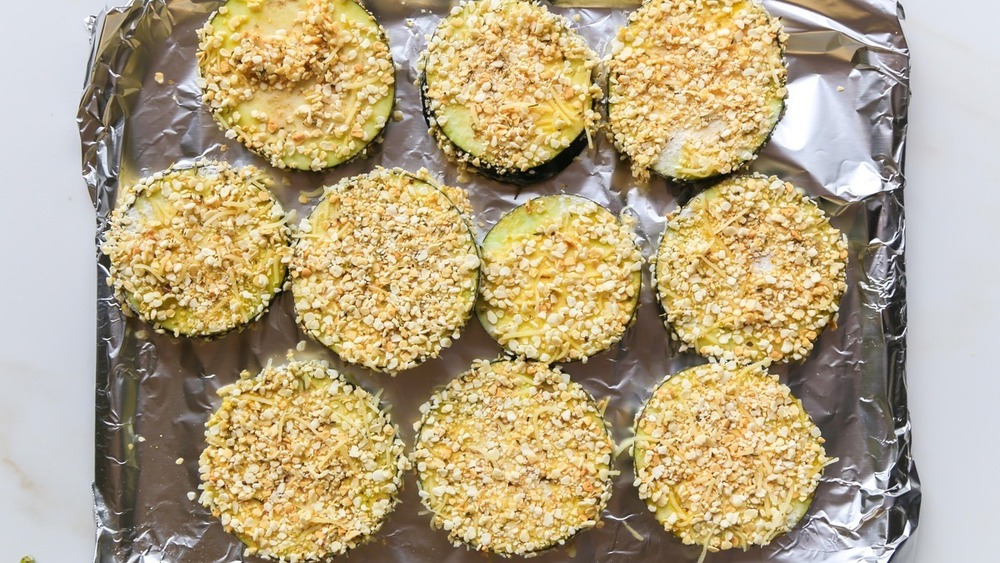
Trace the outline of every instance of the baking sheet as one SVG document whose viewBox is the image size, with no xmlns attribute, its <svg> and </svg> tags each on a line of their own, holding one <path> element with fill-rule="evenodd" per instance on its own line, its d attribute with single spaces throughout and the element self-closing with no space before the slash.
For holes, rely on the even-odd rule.
<svg viewBox="0 0 1000 563">
<path fill-rule="evenodd" d="M 837 329 L 825 331 L 805 363 L 772 367 L 799 397 L 827 440 L 827 454 L 840 460 L 827 468 L 812 508 L 797 528 L 765 547 L 708 554 L 707 562 L 798 561 L 857 562 L 912 561 L 920 501 L 919 480 L 912 460 L 905 380 L 904 154 L 909 83 L 908 51 L 899 24 L 900 6 L 883 0 L 764 1 L 769 12 L 782 18 L 789 37 L 785 50 L 789 68 L 787 110 L 768 144 L 749 170 L 778 175 L 813 194 L 849 240 L 848 284 Z M 456 344 L 439 358 L 394 378 L 344 364 L 296 327 L 290 293 L 281 294 L 265 317 L 244 331 L 212 340 L 193 340 L 158 334 L 133 317 L 123 317 L 106 283 L 108 260 L 98 252 L 95 502 L 97 541 L 95 562 L 256 562 L 188 492 L 196 491 L 204 422 L 220 402 L 215 392 L 245 369 L 256 371 L 269 360 L 279 361 L 302 340 L 308 343 L 298 358 L 323 358 L 373 392 L 380 387 L 406 442 L 412 445 L 417 408 L 439 386 L 468 369 L 475 358 L 495 358 L 501 351 L 473 318 Z M 95 205 L 99 242 L 120 186 L 175 163 L 203 156 L 269 169 L 268 164 L 226 138 L 201 103 L 195 81 L 196 30 L 221 2 L 201 0 L 147 0 L 93 17 L 93 46 L 79 114 L 84 176 Z M 521 189 L 462 173 L 444 159 L 425 129 L 415 82 L 417 57 L 450 3 L 442 0 L 365 2 L 387 30 L 397 71 L 397 106 L 404 118 L 387 126 L 385 140 L 365 159 L 322 173 L 269 170 L 277 181 L 274 191 L 285 207 L 305 217 L 314 202 L 300 202 L 299 195 L 379 165 L 427 169 L 442 181 L 470 190 L 481 237 L 504 212 L 538 194 L 575 193 L 636 217 L 643 254 L 652 255 L 667 214 L 704 186 L 655 181 L 639 186 L 604 138 L 553 180 Z M 607 414 L 617 440 L 626 440 L 635 412 L 664 376 L 705 360 L 676 350 L 660 320 L 647 269 L 638 318 L 618 346 L 586 362 L 563 367 L 595 397 L 608 399 Z M 533 561 L 696 561 L 702 548 L 684 545 L 661 529 L 632 486 L 631 459 L 625 453 L 617 461 L 621 472 L 599 528 L 582 533 L 565 547 L 543 553 Z M 483 561 L 500 559 L 449 545 L 445 532 L 431 530 L 410 473 L 399 505 L 374 540 L 338 561 Z M 567 0 L 552 9 L 569 16 L 598 54 L 607 54 L 614 31 L 636 5 L 596 0 Z"/>
</svg>

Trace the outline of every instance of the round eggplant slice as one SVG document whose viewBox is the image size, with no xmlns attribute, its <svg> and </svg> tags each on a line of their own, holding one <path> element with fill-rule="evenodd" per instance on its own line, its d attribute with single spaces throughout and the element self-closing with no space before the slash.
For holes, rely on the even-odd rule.
<svg viewBox="0 0 1000 563">
<path fill-rule="evenodd" d="M 247 554 L 287 561 L 326 561 L 366 541 L 379 529 L 398 501 L 397 494 L 402 487 L 402 474 L 409 466 L 399 434 L 379 400 L 320 361 L 291 362 L 285 365 L 265 367 L 258 376 L 244 371 L 237 382 L 219 389 L 222 404 L 206 423 L 205 439 L 207 444 L 199 459 L 201 502 L 233 534 L 247 545 Z"/>
<path fill-rule="evenodd" d="M 670 377 L 661 383 L 637 415 L 633 448 L 636 482 L 639 494 L 664 528 L 679 537 L 684 543 L 702 545 L 709 551 L 764 545 L 793 528 L 809 508 L 824 467 L 835 461 L 826 456 L 820 431 L 787 387 L 760 365 L 741 366 L 733 364 L 707 364 L 691 368 Z"/>
<path fill-rule="evenodd" d="M 373 16 L 354 0 L 287 0 L 279 2 L 227 0 L 199 32 L 198 59 L 203 100 L 228 137 L 237 139 L 251 150 L 269 159 L 274 167 L 307 170 L 321 170 L 341 164 L 362 153 L 380 135 L 394 108 L 395 71 L 386 35 Z"/>
<path fill-rule="evenodd" d="M 565 542 L 575 534 L 596 525 L 612 491 L 612 478 L 617 472 L 610 466 L 615 447 L 601 412 L 589 394 L 564 373 L 539 362 L 516 361 L 476 362 L 470 371 L 456 378 L 421 407 L 422 417 L 417 426 L 417 441 L 410 459 L 417 470 L 421 499 L 433 515 L 432 526 L 447 530 L 452 543 L 506 556 L 517 555 L 528 556 Z"/>
<path fill-rule="evenodd" d="M 840 300 L 846 288 L 847 243 L 844 235 L 830 224 L 822 210 L 798 189 L 774 177 L 755 175 L 730 178 L 692 198 L 687 205 L 667 217 L 667 226 L 660 241 L 655 265 L 656 291 L 666 315 L 666 324 L 677 334 L 684 348 L 690 347 L 701 355 L 743 362 L 801 360 L 807 357 L 824 326 L 835 322 Z"/>
<path fill-rule="evenodd" d="M 565 18 L 551 13 L 539 3 L 521 0 L 474 0 L 455 7 L 438 27 L 421 58 L 421 91 L 423 108 L 431 133 L 443 151 L 450 157 L 488 177 L 504 182 L 523 184 L 549 179 L 567 166 L 586 144 L 599 116 L 592 108 L 594 98 L 600 96 L 591 76 L 599 60 L 580 35 L 573 30 Z"/>
<path fill-rule="evenodd" d="M 667 178 L 689 181 L 729 173 L 753 158 L 777 123 L 787 94 L 783 44 L 786 38 L 779 20 L 770 16 L 757 0 L 648 0 L 628 18 L 627 25 L 619 30 L 608 64 L 609 77 L 608 120 L 616 147 L 631 159 L 633 175 L 644 181 L 651 171 Z"/>
<path fill-rule="evenodd" d="M 346 361 L 392 374 L 405 370 L 437 355 L 457 338 L 475 306 L 479 275 L 478 249 L 470 229 L 469 202 L 463 190 L 438 186 L 429 176 L 420 177 L 398 169 L 378 169 L 369 174 L 350 178 L 326 189 L 323 197 L 307 219 L 301 222 L 290 267 L 297 320 L 313 336 Z"/>
<path fill-rule="evenodd" d="M 511 353 L 547 363 L 574 360 L 583 360 L 610 347 L 619 341 L 638 308 L 643 258 L 635 242 L 635 234 L 610 212 L 591 200 L 572 195 L 555 195 L 535 198 L 507 214 L 489 231 L 482 244 L 483 278 L 477 313 L 486 331 Z"/>
<path fill-rule="evenodd" d="M 101 248 L 111 261 L 108 280 L 118 300 L 159 331 L 188 336 L 214 336 L 258 319 L 282 287 L 291 251 L 289 246 L 290 234 L 281 205 L 267 189 L 270 179 L 254 167 L 234 168 L 225 163 L 201 161 L 187 168 L 177 165 L 146 178 L 122 191 Z"/>
</svg>

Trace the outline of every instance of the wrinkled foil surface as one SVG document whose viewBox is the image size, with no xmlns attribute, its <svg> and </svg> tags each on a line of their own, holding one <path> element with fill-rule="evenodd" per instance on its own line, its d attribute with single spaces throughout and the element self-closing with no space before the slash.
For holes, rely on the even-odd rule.
<svg viewBox="0 0 1000 563">
<path fill-rule="evenodd" d="M 812 194 L 849 239 L 848 285 L 836 330 L 825 330 L 807 362 L 771 367 L 790 386 L 824 434 L 828 454 L 840 460 L 827 468 L 811 508 L 797 528 L 763 547 L 708 554 L 707 562 L 911 562 L 920 502 L 919 480 L 910 453 L 910 426 L 906 400 L 903 163 L 909 92 L 908 50 L 900 28 L 901 7 L 888 0 L 764 0 L 767 10 L 782 19 L 789 36 L 786 51 L 789 73 L 787 108 L 770 141 L 748 169 L 782 177 Z M 652 256 L 667 214 L 706 185 L 678 185 L 659 179 L 638 186 L 605 138 L 551 181 L 520 189 L 461 172 L 443 156 L 427 132 L 416 87 L 418 55 L 449 5 L 446 0 L 365 1 L 387 31 L 397 68 L 397 107 L 404 119 L 388 123 L 383 141 L 365 158 L 324 173 L 279 171 L 226 137 L 201 103 L 196 83 L 196 31 L 221 2 L 204 0 L 147 0 L 92 17 L 92 51 L 79 114 L 84 175 L 95 206 L 99 245 L 119 188 L 170 165 L 204 156 L 271 170 L 276 196 L 301 219 L 316 201 L 301 204 L 299 195 L 378 166 L 426 169 L 443 182 L 468 189 L 475 209 L 479 240 L 502 214 L 536 195 L 564 192 L 582 195 L 634 218 L 644 256 Z M 473 318 L 458 341 L 440 357 L 394 378 L 343 363 L 296 327 L 290 291 L 282 294 L 263 318 L 244 329 L 212 340 L 174 338 L 122 313 L 106 283 L 109 262 L 98 250 L 95 510 L 97 530 L 95 562 L 213 562 L 256 561 L 188 492 L 196 491 L 205 420 L 221 402 L 215 392 L 245 369 L 255 373 L 269 361 L 282 362 L 299 341 L 307 341 L 298 358 L 324 358 L 370 391 L 384 390 L 382 397 L 410 447 L 419 407 L 437 388 L 468 369 L 475 358 L 495 359 L 501 351 Z M 618 346 L 585 362 L 562 367 L 599 400 L 608 399 L 607 416 L 617 440 L 627 440 L 636 411 L 663 377 L 706 360 L 679 350 L 662 324 L 647 268 L 638 317 Z M 599 528 L 583 532 L 565 546 L 542 553 L 533 561 L 697 561 L 702 548 L 684 545 L 660 527 L 635 490 L 628 450 L 616 460 L 621 472 Z M 444 531 L 431 529 L 411 471 L 399 505 L 372 541 L 340 558 L 346 561 L 443 562 L 500 560 L 449 544 Z M 613 34 L 636 4 L 591 0 L 567 0 L 551 8 L 570 17 L 598 54 L 608 54 Z"/>
</svg>

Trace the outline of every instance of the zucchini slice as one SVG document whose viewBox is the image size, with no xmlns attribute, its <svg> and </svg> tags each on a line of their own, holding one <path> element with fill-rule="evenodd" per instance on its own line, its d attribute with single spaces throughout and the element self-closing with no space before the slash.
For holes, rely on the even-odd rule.
<svg viewBox="0 0 1000 563">
<path fill-rule="evenodd" d="M 205 439 L 207 444 L 199 459 L 201 501 L 231 534 L 247 545 L 247 554 L 288 561 L 323 561 L 367 541 L 381 526 L 398 501 L 403 472 L 410 468 L 398 430 L 376 398 L 320 361 L 295 361 L 275 367 L 268 364 L 257 377 L 244 370 L 239 380 L 218 390 L 223 402 L 206 423 Z"/>
<path fill-rule="evenodd" d="M 477 313 L 486 331 L 513 354 L 548 363 L 571 360 L 583 360 L 610 347 L 619 341 L 634 316 L 639 300 L 643 259 L 635 241 L 635 234 L 606 209 L 591 200 L 571 195 L 554 195 L 535 198 L 510 212 L 493 227 L 483 241 L 483 281 Z"/>
<path fill-rule="evenodd" d="M 254 167 L 234 168 L 223 162 L 200 161 L 189 167 L 175 165 L 126 188 L 120 195 L 101 249 L 110 259 L 108 282 L 127 314 L 129 308 L 158 331 L 188 336 L 214 336 L 250 322 L 262 315 L 275 295 L 282 289 L 290 256 L 290 233 L 282 207 L 267 189 L 271 179 Z"/>
<path fill-rule="evenodd" d="M 619 30 L 608 64 L 609 78 L 608 117 L 615 146 L 631 159 L 633 175 L 642 180 L 648 179 L 649 171 L 676 180 L 696 180 L 731 172 L 753 158 L 780 118 L 787 93 L 783 46 L 786 36 L 779 20 L 770 16 L 757 0 L 648 0 L 628 18 L 627 25 Z"/>
<path fill-rule="evenodd" d="M 402 170 L 377 168 L 373 173 L 346 179 L 334 186 L 325 188 L 324 196 L 307 219 L 301 222 L 290 267 L 297 320 L 313 336 L 346 361 L 395 375 L 433 357 L 457 339 L 472 311 L 476 298 L 479 275 L 478 249 L 470 229 L 469 199 L 463 190 L 438 186 L 426 173 L 421 177 Z"/>
<path fill-rule="evenodd" d="M 374 17 L 355 0 L 285 0 L 280 2 L 255 0 L 228 0 L 199 32 L 198 59 L 203 100 L 226 133 L 270 161 L 274 167 L 307 170 L 321 170 L 341 164 L 362 153 L 380 134 L 394 110 L 395 70 L 386 36 Z"/>
<path fill-rule="evenodd" d="M 822 210 L 795 187 L 774 177 L 754 175 L 730 178 L 692 198 L 687 205 L 668 216 L 655 263 L 655 284 L 659 300 L 666 313 L 666 321 L 682 342 L 682 348 L 692 348 L 701 355 L 744 362 L 804 360 L 824 326 L 835 322 L 840 300 L 846 288 L 847 245 L 845 236 L 830 224 Z"/>
<path fill-rule="evenodd" d="M 612 491 L 614 444 L 601 411 L 587 392 L 564 372 L 541 363 L 518 360 L 493 362 L 477 361 L 469 371 L 450 382 L 421 407 L 422 417 L 416 428 L 417 440 L 410 458 L 417 471 L 419 494 L 425 506 L 432 512 L 432 526 L 446 530 L 452 543 L 505 556 L 529 556 L 547 548 L 566 543 L 574 534 L 596 525 Z"/>
<path fill-rule="evenodd" d="M 764 545 L 794 527 L 810 506 L 824 467 L 835 461 L 826 456 L 820 432 L 788 387 L 760 365 L 741 366 L 731 363 L 699 365 L 669 377 L 660 384 L 637 415 L 632 453 L 639 495 L 666 530 L 678 536 L 684 543 L 702 545 L 709 551 Z"/>
<path fill-rule="evenodd" d="M 591 106 L 600 93 L 591 77 L 599 59 L 564 17 L 550 13 L 542 4 L 523 0 L 475 0 L 456 7 L 441 22 L 420 59 L 422 105 L 432 135 L 446 155 L 492 179 L 521 185 L 550 178 L 566 167 L 588 142 L 589 130 L 595 126 L 598 116 Z"/>
</svg>

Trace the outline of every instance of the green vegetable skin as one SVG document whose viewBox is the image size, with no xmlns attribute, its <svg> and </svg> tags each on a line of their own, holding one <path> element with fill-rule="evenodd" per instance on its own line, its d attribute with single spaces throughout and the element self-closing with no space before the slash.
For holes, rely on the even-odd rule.
<svg viewBox="0 0 1000 563">
<path fill-rule="evenodd" d="M 240 126 L 246 130 L 266 128 L 267 124 L 253 117 L 251 112 L 258 111 L 271 115 L 293 116 L 296 108 L 305 103 L 303 88 L 292 90 L 258 90 L 252 98 L 237 105 L 232 111 L 220 111 L 216 116 L 225 127 Z M 227 26 L 226 22 L 235 16 L 246 16 L 250 20 L 243 26 L 251 26 L 258 35 L 270 35 L 279 29 L 287 29 L 291 27 L 298 12 L 303 9 L 302 0 L 290 0 L 283 2 L 265 1 L 263 10 L 252 10 L 245 0 L 228 0 L 225 5 L 229 12 L 224 15 L 216 13 L 211 21 L 212 25 Z M 351 153 L 345 156 L 338 156 L 334 150 L 327 151 L 326 168 L 333 167 L 348 161 L 358 155 L 376 139 L 393 113 L 395 101 L 395 84 L 392 84 L 388 95 L 375 103 L 373 116 L 363 124 L 364 136 L 356 140 L 349 134 L 344 138 L 331 134 L 305 143 L 305 147 L 311 148 L 325 143 L 338 144 L 354 141 L 357 145 Z M 363 36 L 373 42 L 388 43 L 385 33 L 371 14 L 354 0 L 329 0 L 335 4 L 337 15 L 364 27 Z M 311 159 L 297 147 L 280 155 L 281 161 L 290 169 L 311 170 Z M 224 48 L 231 49 L 239 45 L 239 35 L 231 34 L 224 43 Z M 295 129 L 305 129 L 301 116 L 294 119 Z M 359 51 L 356 60 L 359 64 L 364 62 L 366 54 Z M 239 119 L 234 119 L 235 112 L 239 112 Z M 380 116 L 383 120 L 381 124 L 377 123 Z"/>
</svg>

